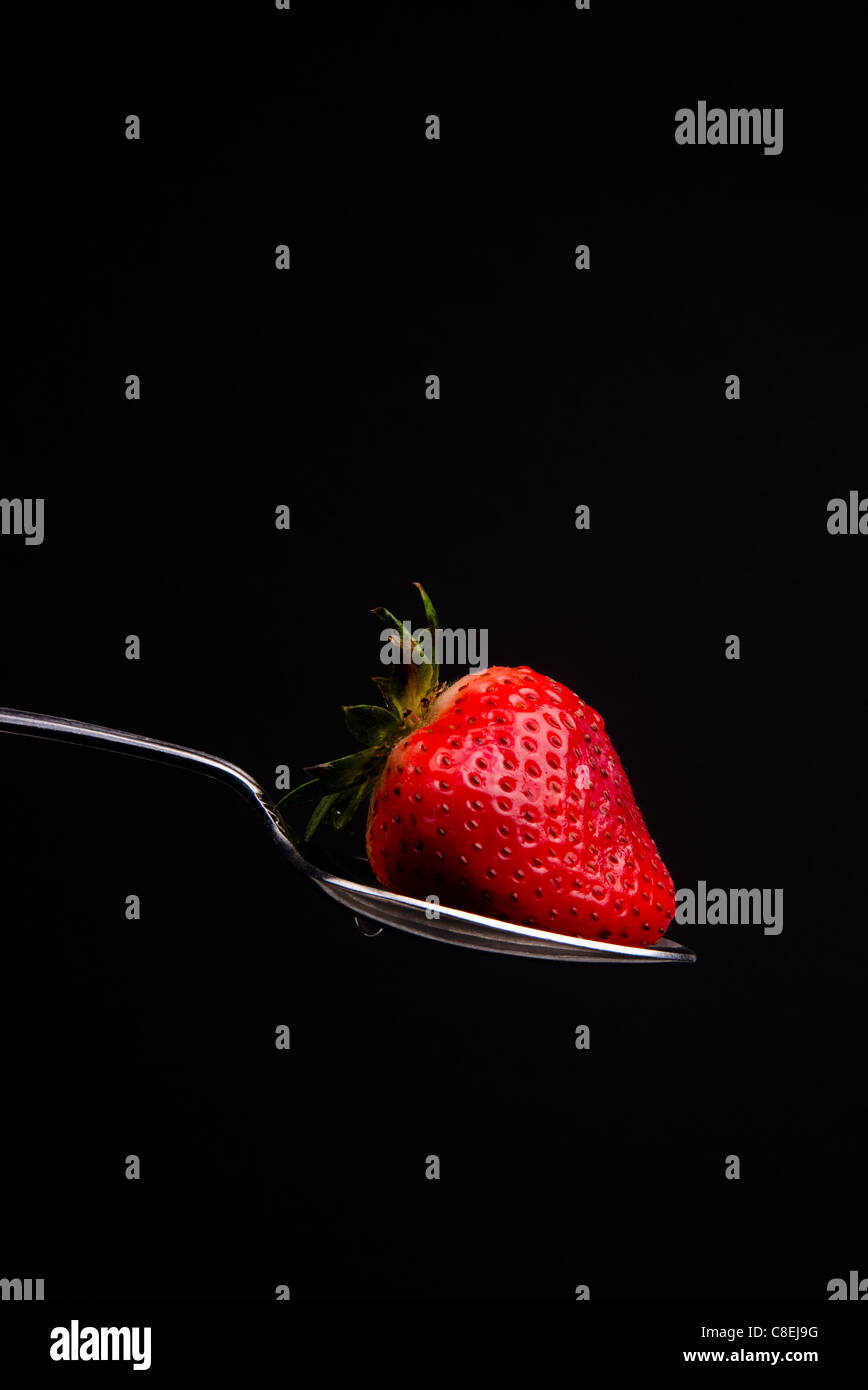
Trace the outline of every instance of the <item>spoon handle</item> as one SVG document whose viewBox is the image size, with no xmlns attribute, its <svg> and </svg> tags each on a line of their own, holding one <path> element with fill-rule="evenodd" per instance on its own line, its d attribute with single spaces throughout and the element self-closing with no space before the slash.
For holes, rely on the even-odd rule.
<svg viewBox="0 0 868 1390">
<path fill-rule="evenodd" d="M 93 747 L 188 768 L 227 783 L 247 798 L 252 798 L 268 820 L 271 829 L 280 846 L 298 868 L 310 876 L 318 877 L 319 873 L 299 852 L 292 833 L 267 795 L 253 777 L 236 765 L 213 755 L 174 744 L 78 720 L 0 707 L 0 731 Z"/>
</svg>

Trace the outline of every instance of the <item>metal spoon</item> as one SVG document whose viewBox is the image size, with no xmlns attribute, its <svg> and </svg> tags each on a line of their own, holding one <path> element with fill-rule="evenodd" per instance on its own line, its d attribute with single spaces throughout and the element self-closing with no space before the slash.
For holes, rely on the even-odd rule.
<svg viewBox="0 0 868 1390">
<path fill-rule="evenodd" d="M 489 952 L 588 963 L 692 963 L 696 954 L 672 941 L 661 940 L 651 947 L 636 947 L 585 940 L 518 925 L 396 894 L 379 887 L 337 876 L 309 862 L 300 851 L 297 838 L 255 779 L 236 765 L 206 753 L 77 720 L 0 708 L 0 731 L 91 746 L 186 767 L 225 782 L 255 802 L 268 821 L 273 837 L 292 865 L 325 892 L 355 914 L 426 938 Z"/>
</svg>

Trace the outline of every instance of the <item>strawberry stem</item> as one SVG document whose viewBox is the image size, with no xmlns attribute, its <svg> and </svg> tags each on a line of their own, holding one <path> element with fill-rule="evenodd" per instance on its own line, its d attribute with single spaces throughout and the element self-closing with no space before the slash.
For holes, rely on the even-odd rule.
<svg viewBox="0 0 868 1390">
<path fill-rule="evenodd" d="M 383 770 L 392 748 L 414 729 L 426 722 L 431 704 L 444 687 L 439 685 L 439 667 L 436 661 L 438 619 L 433 604 L 421 584 L 417 584 L 427 624 L 414 632 L 383 607 L 372 610 L 388 630 L 380 635 L 384 645 L 380 654 L 391 668 L 389 674 L 372 678 L 384 701 L 385 708 L 372 705 L 343 706 L 346 728 L 355 742 L 362 745 L 362 751 L 305 768 L 312 778 L 289 792 L 276 805 L 315 803 L 302 838 L 308 842 L 324 822 L 339 830 L 347 827 L 368 799 Z"/>
</svg>

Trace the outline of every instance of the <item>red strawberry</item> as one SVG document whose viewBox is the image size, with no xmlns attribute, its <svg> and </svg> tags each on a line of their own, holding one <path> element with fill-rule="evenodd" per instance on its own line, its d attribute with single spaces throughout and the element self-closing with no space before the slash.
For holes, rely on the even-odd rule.
<svg viewBox="0 0 868 1390">
<path fill-rule="evenodd" d="M 308 831 L 342 802 L 338 824 L 370 794 L 366 841 L 369 860 L 380 882 L 394 891 L 421 899 L 433 893 L 446 905 L 567 935 L 647 946 L 658 940 L 676 913 L 673 883 L 650 836 L 600 715 L 564 686 L 525 667 L 495 667 L 464 677 L 448 688 L 436 686 L 437 667 L 422 661 L 401 680 L 383 681 L 393 708 L 356 707 L 347 712 L 350 728 L 367 743 L 374 732 L 377 740 L 367 751 L 311 770 L 332 790 L 321 800 Z M 422 590 L 431 629 L 437 618 Z"/>
</svg>

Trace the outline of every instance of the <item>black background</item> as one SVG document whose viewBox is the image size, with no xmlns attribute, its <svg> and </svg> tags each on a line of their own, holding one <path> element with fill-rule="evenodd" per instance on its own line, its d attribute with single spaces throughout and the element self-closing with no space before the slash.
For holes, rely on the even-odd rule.
<svg viewBox="0 0 868 1390">
<path fill-rule="evenodd" d="M 675 885 L 784 888 L 783 935 L 750 926 L 674 928 L 700 957 L 686 969 L 591 968 L 479 955 L 388 931 L 371 940 L 283 864 L 244 802 L 213 782 L 145 763 L 7 736 L 2 741 L 3 1275 L 44 1276 L 52 1297 L 269 1300 L 280 1282 L 299 1300 L 567 1300 L 586 1282 L 593 1300 L 825 1299 L 828 1280 L 868 1266 L 861 1148 L 865 777 L 863 652 L 866 538 L 828 535 L 826 502 L 865 485 L 863 128 L 852 87 L 825 65 L 739 41 L 726 51 L 694 20 L 664 10 L 634 24 L 595 1 L 591 13 L 551 6 L 324 6 L 201 17 L 179 54 L 172 17 L 116 15 L 104 50 L 80 29 L 22 42 L 7 128 L 13 305 L 3 496 L 46 498 L 45 544 L 2 538 L 2 703 L 90 720 L 218 752 L 273 786 L 273 771 L 348 751 L 339 705 L 367 700 L 380 646 L 375 604 L 415 618 L 413 579 L 426 583 L 445 625 L 488 628 L 491 664 L 527 664 L 566 683 L 602 713 Z M 784 108 L 784 150 L 676 147 L 674 111 L 698 102 Z M 142 922 L 124 920 L 126 894 L 142 896 Z M 124 660 L 126 634 L 141 635 L 142 661 Z M 292 271 L 274 270 L 274 247 L 291 245 Z M 142 375 L 142 401 L 123 398 L 129 372 Z M 741 661 L 723 659 L 727 634 L 741 635 Z M 278 504 L 292 507 L 291 532 L 273 529 Z M 426 115 L 442 118 L 440 143 L 423 138 Z M 742 400 L 725 401 L 724 378 L 739 373 Z M 124 1179 L 128 1153 L 141 1155 L 142 1181 Z M 591 271 L 574 269 L 576 244 L 590 244 Z M 141 142 L 123 138 L 130 112 L 142 117 Z M 591 1025 L 591 1051 L 574 1049 L 577 1024 Z M 272 1044 L 279 1023 L 292 1027 L 290 1053 Z M 574 529 L 577 504 L 591 506 L 591 531 Z M 430 372 L 441 375 L 442 400 L 424 399 Z M 423 1177 L 429 1153 L 442 1161 L 440 1182 Z M 723 1178 L 731 1153 L 741 1156 L 741 1181 Z"/>
</svg>

